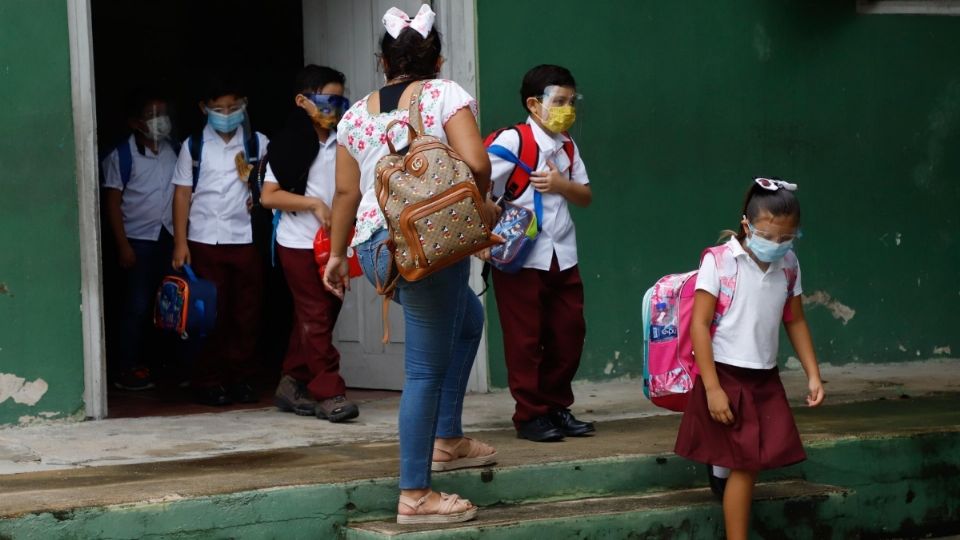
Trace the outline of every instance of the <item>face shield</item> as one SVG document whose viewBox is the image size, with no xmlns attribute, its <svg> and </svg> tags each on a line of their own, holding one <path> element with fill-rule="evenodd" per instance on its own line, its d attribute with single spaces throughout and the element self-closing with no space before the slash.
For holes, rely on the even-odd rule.
<svg viewBox="0 0 960 540">
<path fill-rule="evenodd" d="M 170 138 L 172 131 L 172 123 L 169 115 L 167 103 L 160 101 L 155 101 L 148 104 L 143 111 L 138 123 L 138 128 L 144 136 L 153 141 L 154 144 L 158 144 L 162 141 Z"/>
<path fill-rule="evenodd" d="M 221 98 L 211 103 L 208 103 L 205 107 L 205 111 L 207 115 L 207 123 L 216 131 L 223 134 L 233 134 L 238 128 L 242 128 L 242 133 L 250 133 L 250 126 L 248 116 L 246 112 L 247 103 L 246 99 L 237 99 L 233 100 Z"/>
<path fill-rule="evenodd" d="M 310 93 L 303 95 L 313 107 L 307 107 L 308 113 L 315 124 L 323 129 L 334 130 L 342 117 L 350 105 L 349 100 L 344 96 L 337 94 L 328 94 Z"/>
<path fill-rule="evenodd" d="M 546 129 L 557 134 L 568 132 L 576 125 L 577 131 L 574 136 L 579 135 L 579 124 L 574 124 L 579 118 L 582 122 L 581 105 L 582 96 L 569 86 L 554 86 L 546 87 L 543 94 L 537 99 L 540 106 L 537 117 Z"/>
</svg>

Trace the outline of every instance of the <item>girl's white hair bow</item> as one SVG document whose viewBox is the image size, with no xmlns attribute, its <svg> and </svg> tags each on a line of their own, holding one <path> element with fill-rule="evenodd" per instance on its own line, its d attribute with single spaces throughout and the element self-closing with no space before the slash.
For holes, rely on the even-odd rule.
<svg viewBox="0 0 960 540">
<path fill-rule="evenodd" d="M 395 7 L 391 7 L 384 15 L 382 21 L 385 28 L 390 36 L 396 39 L 404 28 L 410 27 L 419 33 L 423 38 L 427 38 L 431 31 L 435 21 L 436 15 L 427 3 L 422 5 L 416 16 L 412 19 L 403 11 Z"/>
<path fill-rule="evenodd" d="M 762 188 L 772 191 L 776 191 L 779 189 L 783 189 L 792 192 L 798 190 L 798 185 L 777 179 L 771 179 L 759 177 L 754 180 Z"/>
</svg>

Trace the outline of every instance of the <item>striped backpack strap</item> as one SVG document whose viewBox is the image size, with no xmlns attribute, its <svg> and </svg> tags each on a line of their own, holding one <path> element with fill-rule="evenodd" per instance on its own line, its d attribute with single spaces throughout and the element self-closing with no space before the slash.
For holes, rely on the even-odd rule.
<svg viewBox="0 0 960 540">
<path fill-rule="evenodd" d="M 717 246 L 715 246 L 705 249 L 701 257 L 701 262 L 708 253 L 713 256 L 720 279 L 720 286 L 713 323 L 714 328 L 723 316 L 728 311 L 733 300 L 737 282 L 737 261 L 731 249 L 725 244 Z"/>
</svg>

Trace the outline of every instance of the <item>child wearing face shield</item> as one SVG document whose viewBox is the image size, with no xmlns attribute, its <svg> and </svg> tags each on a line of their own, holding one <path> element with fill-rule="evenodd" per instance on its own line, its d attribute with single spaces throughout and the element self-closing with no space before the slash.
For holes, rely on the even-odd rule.
<svg viewBox="0 0 960 540">
<path fill-rule="evenodd" d="M 778 179 L 756 178 L 747 192 L 737 232 L 729 231 L 730 240 L 704 255 L 699 269 L 690 326 L 690 335 L 699 372 L 683 415 L 675 447 L 676 454 L 707 465 L 711 488 L 722 497 L 727 538 L 732 540 L 748 538 L 752 494 L 758 471 L 792 465 L 806 458 L 778 371 L 776 358 L 781 321 L 808 378 L 807 406 L 820 406 L 825 394 L 809 329 L 804 317 L 799 263 L 791 248 L 800 234 L 800 206 L 794 194 L 798 186 Z"/>
<path fill-rule="evenodd" d="M 501 131 L 488 140 L 521 160 L 529 157 L 530 174 L 510 160 L 491 153 L 493 195 L 529 209 L 542 208 L 539 234 L 518 271 L 511 273 L 492 267 L 493 285 L 502 327 L 509 386 L 516 403 L 513 419 L 519 437 L 539 442 L 560 440 L 568 436 L 587 436 L 595 431 L 593 424 L 576 419 L 570 411 L 574 398 L 571 384 L 579 365 L 586 331 L 583 313 L 583 288 L 579 273 L 575 230 L 568 204 L 587 207 L 592 199 L 588 176 L 577 146 L 568 133 L 575 120 L 578 96 L 574 78 L 566 68 L 553 65 L 541 65 L 532 69 L 524 76 L 521 88 L 521 103 L 528 115 L 526 122 Z"/>
<path fill-rule="evenodd" d="M 217 288 L 217 322 L 195 361 L 191 382 L 195 399 L 199 403 L 215 406 L 259 401 L 252 384 L 258 367 L 255 363 L 262 297 L 262 262 L 253 242 L 250 210 L 251 200 L 247 182 L 250 170 L 265 153 L 268 141 L 265 136 L 251 129 L 246 112 L 247 99 L 236 82 L 211 77 L 199 107 L 207 120 L 202 132 L 194 134 L 183 144 L 172 181 L 175 186 L 173 268 L 178 269 L 189 263 L 197 275 L 214 282 Z"/>
<path fill-rule="evenodd" d="M 154 386 L 147 357 L 149 348 L 145 347 L 154 295 L 168 265 L 172 248 L 172 209 L 173 187 L 170 182 L 177 159 L 177 150 L 174 142 L 169 139 L 172 127 L 165 98 L 154 92 L 139 91 L 131 99 L 127 110 L 128 125 L 132 133 L 105 157 L 101 165 L 103 179 L 105 215 L 110 226 L 122 275 L 120 296 L 122 304 L 112 336 L 116 338 L 116 351 L 118 362 L 110 367 L 114 386 L 128 390 L 144 390 Z"/>
<path fill-rule="evenodd" d="M 297 107 L 284 129 L 271 140 L 260 200 L 264 207 L 275 209 L 280 213 L 276 229 L 276 251 L 293 297 L 294 318 L 288 347 L 282 368 L 282 377 L 275 394 L 275 403 L 281 410 L 336 422 L 345 421 L 359 416 L 359 407 L 345 397 L 346 385 L 339 372 L 340 355 L 333 343 L 333 332 L 342 304 L 340 298 L 324 288 L 313 248 L 314 240 L 321 227 L 329 231 L 332 201 L 335 189 L 336 124 L 350 105 L 344 94 L 345 76 L 340 72 L 325 66 L 307 65 L 296 76 L 294 101 Z"/>
</svg>

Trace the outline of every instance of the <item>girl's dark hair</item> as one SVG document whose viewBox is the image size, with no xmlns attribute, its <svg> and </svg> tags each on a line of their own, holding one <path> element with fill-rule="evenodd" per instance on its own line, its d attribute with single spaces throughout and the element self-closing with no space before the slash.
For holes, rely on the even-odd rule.
<svg viewBox="0 0 960 540">
<path fill-rule="evenodd" d="M 539 65 L 531 69 L 524 75 L 520 91 L 521 100 L 521 104 L 524 110 L 527 111 L 526 100 L 531 97 L 541 97 L 548 86 L 566 86 L 576 89 L 576 82 L 571 72 L 565 68 L 557 65 L 544 65 Z"/>
<path fill-rule="evenodd" d="M 296 75 L 294 85 L 295 94 L 311 93 L 320 90 L 327 85 L 333 83 L 337 83 L 341 85 L 345 85 L 345 75 L 341 72 L 329 67 L 310 64 L 303 67 Z"/>
<path fill-rule="evenodd" d="M 752 223 L 761 213 L 766 212 L 774 216 L 793 216 L 799 224 L 801 216 L 799 202 L 793 192 L 782 188 L 774 191 L 766 189 L 753 181 L 745 196 L 740 218 L 742 221 L 742 216 L 746 216 L 747 221 Z M 747 237 L 741 224 L 736 229 L 729 231 L 724 231 L 721 238 L 724 239 L 734 235 L 741 242 Z M 781 180 L 776 177 L 767 177 L 772 180 Z"/>
<path fill-rule="evenodd" d="M 386 64 L 386 76 L 388 80 L 401 76 L 407 76 L 414 80 L 428 79 L 437 77 L 437 66 L 441 53 L 441 35 L 434 27 L 425 39 L 413 28 L 408 27 L 401 30 L 397 38 L 393 38 L 389 33 L 385 32 L 380 43 L 381 54 Z"/>
</svg>

